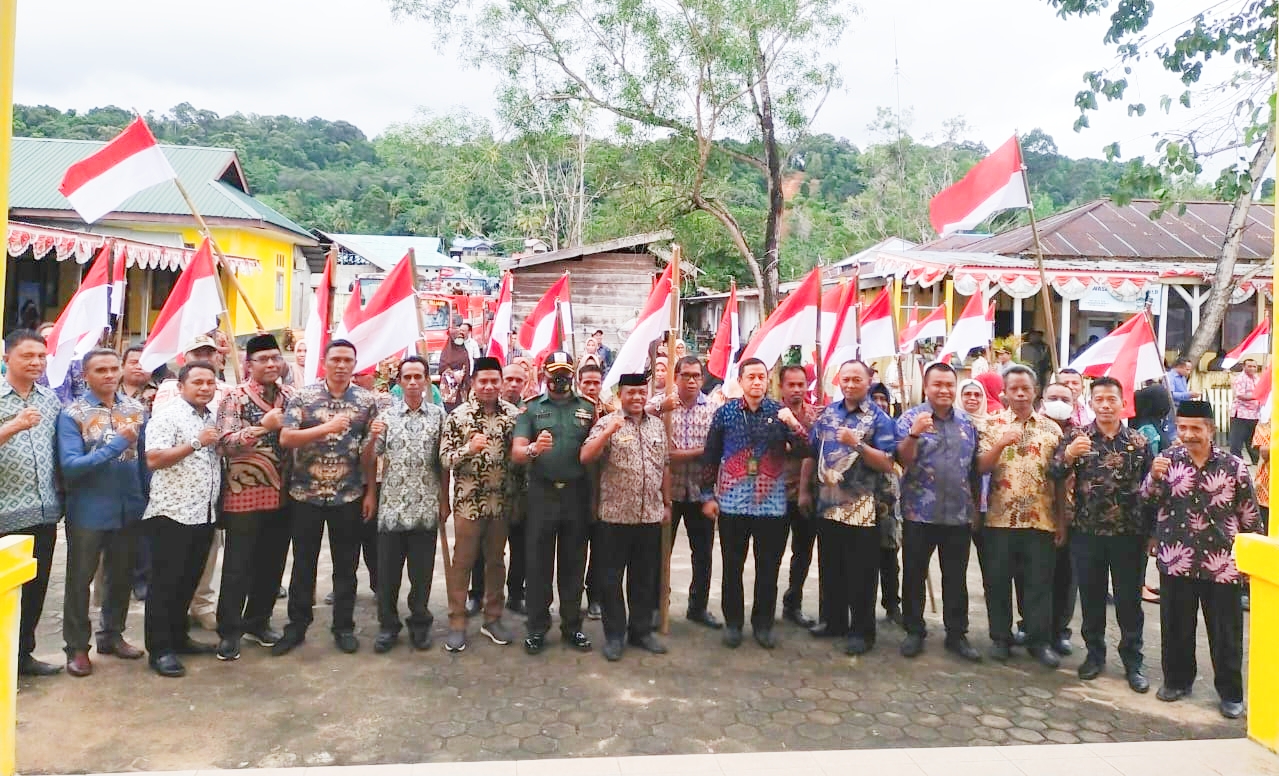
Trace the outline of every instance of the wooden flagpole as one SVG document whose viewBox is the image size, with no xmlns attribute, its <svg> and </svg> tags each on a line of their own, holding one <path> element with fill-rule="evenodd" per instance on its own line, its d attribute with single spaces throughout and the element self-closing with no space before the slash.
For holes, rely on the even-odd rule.
<svg viewBox="0 0 1279 776">
<path fill-rule="evenodd" d="M 114 283 L 115 267 L 116 258 L 114 250 L 115 240 L 108 239 L 104 245 L 104 250 L 108 250 L 108 276 L 109 298 L 113 304 L 116 291 Z M 123 353 L 124 347 L 125 311 L 124 301 L 120 300 L 120 312 L 115 321 L 115 349 L 117 353 Z M 123 257 L 118 261 L 126 261 Z"/>
<path fill-rule="evenodd" d="M 676 361 L 674 357 L 674 350 L 678 332 L 680 301 L 680 267 L 682 248 L 676 243 L 672 248 L 672 258 L 670 326 L 667 345 L 668 361 L 665 395 L 678 398 L 676 391 Z M 669 633 L 669 618 L 671 582 L 671 560 L 673 545 L 673 533 L 671 521 L 664 521 L 661 530 L 661 543 L 662 563 L 660 571 L 660 594 L 659 599 L 660 621 L 659 631 L 664 635 Z M 673 418 L 671 412 L 666 412 L 663 416 L 669 452 L 673 447 Z"/>
<path fill-rule="evenodd" d="M 570 354 L 576 363 L 577 353 L 575 339 L 575 325 L 570 323 L 568 334 L 569 342 L 571 350 Z M 565 270 L 564 274 L 566 278 L 566 288 L 569 298 L 569 302 L 570 316 L 572 313 L 571 303 L 572 297 L 571 276 L 569 271 Z M 562 311 L 560 311 L 557 302 L 557 319 L 561 328 L 561 332 L 563 332 L 563 318 Z"/>
<path fill-rule="evenodd" d="M 817 402 L 819 406 L 824 404 L 824 379 L 823 369 L 825 362 L 825 350 L 822 346 L 822 331 L 821 322 L 823 310 L 822 305 L 824 297 L 820 275 L 820 259 L 818 264 L 819 280 L 817 313 L 815 317 L 815 370 L 817 386 Z"/>
<path fill-rule="evenodd" d="M 1021 165 L 1021 172 L 1025 194 L 1028 204 L 1028 211 L 1038 271 L 1041 282 L 1041 298 L 1044 309 L 1046 336 L 1051 359 L 1052 375 L 1039 377 L 1047 382 L 1055 378 L 1060 366 L 1056 343 L 1056 327 L 1054 322 L 1051 296 L 1046 275 L 1042 246 L 1040 240 L 1028 181 L 1027 168 L 1023 161 Z M 1019 159 L 1022 153 L 1019 134 L 1017 138 Z"/>
<path fill-rule="evenodd" d="M 210 241 L 213 251 L 232 286 L 241 297 L 259 332 L 266 331 L 263 323 L 246 291 L 236 277 L 227 259 L 187 191 L 178 178 L 174 178 L 174 182 L 192 214 L 202 235 Z M 234 333 L 228 333 L 233 338 Z M 225 299 L 222 300 L 225 308 Z"/>
</svg>

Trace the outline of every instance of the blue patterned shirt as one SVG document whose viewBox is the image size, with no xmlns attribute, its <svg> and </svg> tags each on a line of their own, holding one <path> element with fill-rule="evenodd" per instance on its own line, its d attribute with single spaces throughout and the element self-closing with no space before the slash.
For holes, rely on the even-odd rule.
<svg viewBox="0 0 1279 776">
<path fill-rule="evenodd" d="M 895 450 L 897 441 L 892 419 L 867 398 L 850 410 L 841 398 L 826 407 L 814 423 L 809 435 L 809 445 L 817 462 L 818 512 L 825 519 L 860 527 L 875 527 L 878 519 L 876 501 L 880 500 L 887 485 L 884 474 L 869 467 L 857 451 L 838 441 L 839 430 L 846 428 L 861 433 L 864 444 L 892 456 Z"/>
<path fill-rule="evenodd" d="M 34 428 L 19 432 L 0 447 L 0 535 L 44 524 L 56 524 L 63 514 L 58 485 L 58 465 L 55 442 L 57 421 L 62 405 L 52 389 L 36 384 L 26 399 L 19 395 L 6 378 L 0 381 L 0 424 L 7 422 L 28 406 L 40 410 L 41 420 Z"/>
<path fill-rule="evenodd" d="M 978 436 L 975 424 L 961 408 L 952 407 L 949 417 L 943 418 L 926 402 L 904 412 L 897 422 L 898 438 L 906 438 L 915 420 L 923 412 L 933 412 L 934 430 L 921 436 L 916 442 L 916 456 L 914 464 L 906 469 L 901 479 L 901 512 L 904 520 L 952 526 L 970 524 L 975 514 L 973 488 L 977 475 L 976 457 L 978 445 Z"/>
<path fill-rule="evenodd" d="M 783 517 L 786 512 L 785 466 L 787 451 L 797 445 L 802 447 L 807 444 L 802 435 L 794 434 L 778 417 L 782 404 L 766 396 L 757 410 L 751 412 L 743 399 L 732 399 L 715 411 L 707 436 L 704 454 L 706 469 L 703 478 L 704 489 L 713 488 L 722 513 L 754 517 Z"/>
</svg>

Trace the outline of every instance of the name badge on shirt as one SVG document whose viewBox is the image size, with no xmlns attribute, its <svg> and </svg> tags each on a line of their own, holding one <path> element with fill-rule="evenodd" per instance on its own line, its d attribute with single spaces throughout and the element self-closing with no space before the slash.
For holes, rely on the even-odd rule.
<svg viewBox="0 0 1279 776">
<path fill-rule="evenodd" d="M 747 472 L 749 476 L 756 476 L 758 473 L 758 460 L 754 458 L 749 458 L 747 464 Z"/>
</svg>

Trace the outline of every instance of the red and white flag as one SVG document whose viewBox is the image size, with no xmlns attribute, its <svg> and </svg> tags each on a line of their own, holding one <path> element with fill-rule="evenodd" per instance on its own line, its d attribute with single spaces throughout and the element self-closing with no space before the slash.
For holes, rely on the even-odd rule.
<svg viewBox="0 0 1279 776">
<path fill-rule="evenodd" d="M 305 385 L 309 385 L 318 381 L 322 375 L 325 348 L 329 340 L 331 325 L 333 289 L 333 276 L 335 272 L 335 251 L 330 251 L 326 257 L 326 261 L 319 285 L 315 289 L 311 307 L 309 311 L 303 339 L 307 353 L 303 379 Z M 358 297 L 358 290 L 351 297 Z"/>
<path fill-rule="evenodd" d="M 1227 371 L 1246 358 L 1254 356 L 1264 357 L 1270 353 L 1269 336 L 1270 326 L 1268 317 L 1258 326 L 1235 348 L 1228 352 L 1221 362 L 1221 368 Z"/>
<path fill-rule="evenodd" d="M 707 369 L 711 374 L 726 381 L 736 378 L 736 364 L 734 357 L 741 347 L 740 338 L 738 306 L 735 281 L 733 279 L 723 314 L 708 356 Z"/>
<path fill-rule="evenodd" d="M 68 168 L 58 189 L 86 222 L 91 224 L 117 208 L 131 196 L 162 182 L 176 179 L 176 174 L 142 117 L 138 117 L 119 135 L 98 151 Z"/>
<path fill-rule="evenodd" d="M 1259 373 L 1255 399 L 1260 402 L 1260 417 L 1262 422 L 1268 422 L 1273 414 L 1273 387 L 1274 377 L 1271 364 Z"/>
<path fill-rule="evenodd" d="M 860 329 L 860 358 L 867 363 L 877 359 L 895 357 L 898 352 L 898 347 L 891 307 L 891 292 L 889 287 L 885 286 L 878 296 L 868 305 L 862 313 Z"/>
<path fill-rule="evenodd" d="M 1148 320 L 1144 314 L 1137 314 L 1082 353 L 1070 364 L 1071 368 L 1089 377 L 1111 376 L 1122 384 L 1125 404 L 1125 417 L 1133 417 L 1135 413 L 1134 390 L 1147 380 L 1161 379 L 1164 375 L 1163 365 L 1155 337 Z"/>
<path fill-rule="evenodd" d="M 962 180 L 941 191 L 931 199 L 929 207 L 931 225 L 942 236 L 958 231 L 971 230 L 996 213 L 1008 209 L 1029 207 L 1021 154 L 1018 139 L 1014 136 L 971 169 Z"/>
<path fill-rule="evenodd" d="M 353 293 L 333 338 L 349 340 L 357 350 L 355 373 L 377 365 L 381 361 L 413 348 L 420 337 L 417 309 L 417 297 L 413 282 L 412 254 L 406 254 L 379 285 L 366 306 L 361 308 L 358 293 Z M 308 363 L 313 358 L 308 351 Z"/>
<path fill-rule="evenodd" d="M 673 292 L 672 275 L 674 264 L 669 263 L 655 284 L 646 303 L 639 316 L 635 327 L 620 348 L 602 384 L 602 392 L 607 393 L 617 384 L 622 374 L 645 372 L 650 344 L 662 336 L 670 327 Z"/>
<path fill-rule="evenodd" d="M 510 356 L 508 352 L 510 344 L 510 339 L 513 329 L 512 307 L 513 289 L 513 274 L 508 270 L 503 276 L 496 305 L 496 311 L 490 329 L 490 339 L 487 349 L 487 355 L 498 359 L 504 367 L 509 363 Z"/>
<path fill-rule="evenodd" d="M 824 393 L 828 397 L 839 395 L 838 376 L 839 367 L 845 362 L 856 358 L 858 349 L 857 322 L 857 291 L 851 283 L 840 289 L 843 293 L 829 337 L 823 321 L 823 339 L 826 340 L 823 356 Z"/>
<path fill-rule="evenodd" d="M 790 347 L 797 345 L 803 346 L 814 342 L 821 291 L 821 267 L 812 270 L 803 281 L 774 311 L 751 339 L 742 354 L 741 361 L 751 358 L 759 358 L 770 370 Z"/>
<path fill-rule="evenodd" d="M 521 349 L 529 356 L 538 359 L 562 345 L 563 335 L 573 330 L 569 278 L 566 272 L 548 290 L 537 303 L 520 328 L 518 338 Z"/>
<path fill-rule="evenodd" d="M 114 244 L 109 242 L 109 249 L 114 259 L 112 266 L 112 274 L 110 300 L 110 314 L 114 316 L 123 315 L 126 296 L 126 255 L 123 251 L 116 255 L 114 249 Z"/>
<path fill-rule="evenodd" d="M 970 299 L 958 320 L 955 323 L 939 355 L 954 354 L 964 358 L 973 348 L 984 348 L 989 345 L 993 338 L 994 324 L 994 301 L 987 305 L 983 304 L 984 294 L 982 288 L 978 290 Z"/>
<path fill-rule="evenodd" d="M 58 318 L 47 339 L 48 356 L 46 374 L 50 387 L 56 388 L 62 385 L 74 360 L 82 357 L 95 347 L 109 323 L 109 301 L 108 264 L 111 248 L 109 241 L 101 249 L 81 282 L 79 287 Z"/>
<path fill-rule="evenodd" d="M 944 304 L 935 309 L 921 321 L 904 329 L 901 335 L 900 353 L 905 354 L 911 353 L 918 342 L 922 340 L 936 338 L 943 338 L 947 336 L 946 325 L 946 307 Z"/>
<path fill-rule="evenodd" d="M 218 327 L 218 316 L 225 312 L 221 303 L 217 276 L 209 240 L 205 239 L 187 266 L 180 274 L 163 306 L 149 335 L 139 361 L 140 366 L 147 371 L 153 371 L 184 352 L 197 336 L 206 334 Z"/>
</svg>

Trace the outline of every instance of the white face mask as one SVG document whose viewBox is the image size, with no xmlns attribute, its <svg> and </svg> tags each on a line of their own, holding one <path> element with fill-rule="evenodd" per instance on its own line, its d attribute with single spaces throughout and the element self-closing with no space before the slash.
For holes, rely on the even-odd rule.
<svg viewBox="0 0 1279 776">
<path fill-rule="evenodd" d="M 465 345 L 465 338 L 462 336 L 458 336 L 453 339 L 455 345 Z"/>
<path fill-rule="evenodd" d="M 1065 400 L 1053 399 L 1044 401 L 1044 414 L 1050 418 L 1057 421 L 1063 421 L 1069 419 L 1073 413 L 1073 408 L 1071 403 Z"/>
</svg>

